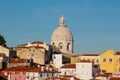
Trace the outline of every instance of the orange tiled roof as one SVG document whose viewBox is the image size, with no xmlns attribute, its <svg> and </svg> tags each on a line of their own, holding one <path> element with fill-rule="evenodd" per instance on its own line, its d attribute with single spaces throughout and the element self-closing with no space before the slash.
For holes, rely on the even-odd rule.
<svg viewBox="0 0 120 80">
<path fill-rule="evenodd" d="M 41 69 L 41 68 L 32 67 L 26 66 L 20 66 L 16 67 L 13 67 L 4 69 L 3 71 L 20 71 L 33 72 L 42 72 L 41 71 Z M 42 71 L 43 73 L 44 72 L 55 73 L 53 72 L 60 73 L 56 70 L 50 70 L 52 71 L 44 69 L 44 71 Z"/>
<path fill-rule="evenodd" d="M 74 64 L 65 64 L 65 65 L 60 68 L 76 68 L 76 65 Z"/>
<path fill-rule="evenodd" d="M 74 80 L 81 80 L 79 79 L 74 76 L 71 76 L 67 75 L 69 76 L 63 76 L 57 77 L 47 78 L 44 80 L 68 80 L 70 78 L 74 78 Z"/>
<path fill-rule="evenodd" d="M 44 42 L 38 41 L 33 41 L 35 42 L 31 42 L 31 44 L 44 44 Z"/>
<path fill-rule="evenodd" d="M 82 54 L 82 56 L 99 56 L 99 54 Z"/>
<path fill-rule="evenodd" d="M 111 75 L 109 74 L 97 74 L 96 77 L 107 77 L 107 78 Z"/>
<path fill-rule="evenodd" d="M 23 48 L 27 49 L 31 48 L 42 49 L 46 49 L 44 47 L 38 46 L 31 46 L 27 47 L 17 47 L 19 48 Z"/>
<path fill-rule="evenodd" d="M 108 80 L 120 80 L 120 77 L 113 77 Z"/>
<path fill-rule="evenodd" d="M 90 62 L 88 63 L 92 62 L 88 59 L 89 60 L 82 59 L 84 60 L 80 60 L 80 62 Z"/>
<path fill-rule="evenodd" d="M 0 77 L 4 78 L 5 79 L 8 77 L 3 74 L 5 73 L 0 72 Z"/>
<path fill-rule="evenodd" d="M 16 59 L 18 58 L 15 59 L 13 58 L 9 60 L 9 63 L 23 63 L 28 59 Z"/>
<path fill-rule="evenodd" d="M 26 71 L 32 69 L 34 69 L 34 67 L 22 66 L 18 66 L 16 67 L 12 67 L 4 69 L 3 71 Z"/>
</svg>

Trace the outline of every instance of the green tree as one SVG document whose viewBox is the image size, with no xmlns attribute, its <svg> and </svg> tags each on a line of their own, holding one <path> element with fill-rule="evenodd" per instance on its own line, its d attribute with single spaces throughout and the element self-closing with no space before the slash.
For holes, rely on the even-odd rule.
<svg viewBox="0 0 120 80">
<path fill-rule="evenodd" d="M 5 38 L 1 35 L 0 36 L 0 45 L 5 46 L 6 46 L 6 42 Z"/>
</svg>

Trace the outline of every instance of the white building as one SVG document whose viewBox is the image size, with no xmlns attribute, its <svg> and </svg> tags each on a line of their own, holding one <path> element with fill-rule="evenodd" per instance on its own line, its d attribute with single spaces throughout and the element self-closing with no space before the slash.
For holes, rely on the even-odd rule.
<svg viewBox="0 0 120 80">
<path fill-rule="evenodd" d="M 92 76 L 93 74 L 93 63 L 89 61 L 82 61 L 78 63 L 76 63 L 76 77 L 80 78 L 82 80 L 89 80 L 93 78 Z"/>
<path fill-rule="evenodd" d="M 52 57 L 53 62 L 52 60 L 53 64 L 57 67 L 56 68 L 60 69 L 59 68 L 64 65 L 62 63 L 63 61 L 63 55 L 61 54 L 53 54 Z"/>
<path fill-rule="evenodd" d="M 68 28 L 66 26 L 66 21 L 64 17 L 62 16 L 59 21 L 59 26 L 60 27 L 56 28 L 51 37 L 51 45 L 55 47 L 61 51 L 59 52 L 66 53 L 72 54 L 73 52 L 73 38 L 72 34 Z"/>
<path fill-rule="evenodd" d="M 76 74 L 76 64 L 65 64 L 65 65 L 61 67 L 61 74 L 59 75 L 70 75 L 75 76 Z"/>
<path fill-rule="evenodd" d="M 59 73 L 58 71 L 53 71 L 52 69 L 47 71 L 42 70 L 44 71 L 42 71 L 38 68 L 37 68 L 30 70 L 26 71 L 26 80 L 44 80 L 46 78 L 56 77 L 60 74 Z"/>
</svg>

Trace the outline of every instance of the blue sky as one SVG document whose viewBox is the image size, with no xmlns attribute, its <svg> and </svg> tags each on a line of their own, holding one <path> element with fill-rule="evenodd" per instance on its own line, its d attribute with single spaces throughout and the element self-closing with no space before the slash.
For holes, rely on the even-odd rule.
<svg viewBox="0 0 120 80">
<path fill-rule="evenodd" d="M 0 34 L 4 36 L 6 40 L 9 47 L 14 47 L 18 45 L 19 44 L 26 43 L 32 41 L 44 41 L 48 43 L 49 45 L 52 32 L 57 28 L 59 23 L 59 19 L 63 13 L 66 19 L 66 23 L 68 28 L 71 30 L 74 37 L 74 52 L 77 53 L 100 53 L 105 51 L 109 49 L 113 49 L 116 51 L 120 51 L 120 5 L 120 0 L 0 0 Z"/>
</svg>

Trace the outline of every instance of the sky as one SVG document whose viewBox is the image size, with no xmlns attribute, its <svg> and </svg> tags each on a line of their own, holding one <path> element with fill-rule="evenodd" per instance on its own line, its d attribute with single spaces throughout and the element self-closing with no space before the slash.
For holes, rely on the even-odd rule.
<svg viewBox="0 0 120 80">
<path fill-rule="evenodd" d="M 0 0 L 0 34 L 4 36 L 7 42 L 7 46 L 12 47 L 16 47 L 17 45 L 27 43 L 33 41 L 41 41 L 46 42 L 50 45 L 51 36 L 53 31 L 57 28 L 59 23 L 59 19 L 63 13 L 66 20 L 66 22 L 67 28 L 71 31 L 74 38 L 74 53 L 79 53 L 77 54 L 84 53 L 101 53 L 109 49 L 112 49 L 116 51 L 120 51 L 120 5 L 120 0 Z"/>
</svg>

